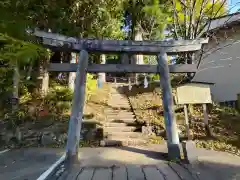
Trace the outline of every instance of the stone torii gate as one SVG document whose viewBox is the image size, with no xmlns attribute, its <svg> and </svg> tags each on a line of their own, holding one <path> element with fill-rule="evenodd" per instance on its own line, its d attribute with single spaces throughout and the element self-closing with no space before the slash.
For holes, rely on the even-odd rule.
<svg viewBox="0 0 240 180">
<path fill-rule="evenodd" d="M 167 135 L 167 139 L 168 155 L 170 159 L 175 159 L 180 157 L 179 137 L 177 131 L 176 119 L 175 119 L 173 107 L 173 100 L 170 80 L 169 73 L 194 73 L 198 70 L 195 64 L 168 65 L 167 55 L 174 55 L 185 52 L 195 52 L 201 49 L 203 43 L 208 43 L 207 39 L 188 40 L 170 41 L 137 41 L 115 40 L 103 40 L 81 39 L 69 37 L 57 34 L 42 32 L 44 31 L 35 31 L 34 34 L 37 38 L 40 38 L 44 46 L 53 49 L 59 49 L 63 51 L 80 52 L 78 64 L 62 63 L 50 63 L 48 69 L 49 71 L 70 72 L 77 72 L 76 77 L 73 102 L 68 131 L 68 137 L 66 151 L 66 160 L 71 163 L 78 160 L 78 152 L 80 137 L 80 133 L 82 121 L 85 94 L 86 74 L 88 72 L 110 72 L 139 73 L 159 73 L 161 78 L 160 83 L 162 89 L 163 95 L 164 116 Z M 88 65 L 88 52 L 100 52 L 104 54 L 110 53 L 115 54 L 119 54 L 123 53 L 134 54 L 157 55 L 158 65 L 146 65 L 112 64 L 94 64 Z"/>
</svg>

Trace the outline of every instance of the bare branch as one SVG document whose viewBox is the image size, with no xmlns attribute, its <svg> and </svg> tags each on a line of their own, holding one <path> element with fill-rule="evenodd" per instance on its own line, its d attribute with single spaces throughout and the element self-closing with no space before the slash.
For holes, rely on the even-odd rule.
<svg viewBox="0 0 240 180">
<path fill-rule="evenodd" d="M 185 0 L 179 0 L 180 3 L 182 3 L 180 4 L 184 6 L 184 8 L 188 8 L 187 7 Z"/>
<path fill-rule="evenodd" d="M 194 37 L 198 36 L 197 35 L 198 30 L 200 22 L 202 22 L 200 20 L 203 15 L 203 12 L 205 11 L 203 11 L 208 1 L 202 0 L 200 12 L 199 17 L 197 21 L 196 27 L 195 28 Z M 203 3 L 206 2 L 205 4 Z"/>
<path fill-rule="evenodd" d="M 187 8 L 188 7 L 184 6 L 184 24 L 185 28 L 184 26 L 185 31 L 184 35 L 184 39 L 187 39 Z"/>
<path fill-rule="evenodd" d="M 176 5 L 175 0 L 172 1 L 173 9 L 173 17 L 174 31 L 176 39 L 178 40 L 179 38 L 177 30 L 177 26 L 175 20 L 175 18 L 178 19 L 176 9 Z"/>
<path fill-rule="evenodd" d="M 195 38 L 199 38 L 205 33 L 204 30 L 205 28 L 208 24 L 207 32 L 209 30 L 211 22 L 211 19 L 217 18 L 216 17 L 218 13 L 226 3 L 227 0 L 224 0 L 220 7 L 219 8 L 214 16 L 208 21 L 204 24 L 197 37 Z M 202 19 L 199 20 L 202 21 Z M 215 4 L 214 2 L 213 4 Z M 213 8 L 213 5 L 212 6 Z"/>
<path fill-rule="evenodd" d="M 197 0 L 192 0 L 195 2 L 191 2 L 193 1 L 191 0 L 190 14 L 189 15 L 190 17 L 188 31 L 188 36 L 191 40 L 192 36 L 192 33 L 193 35 L 192 29 L 194 18 L 194 10 L 196 3 Z"/>
</svg>

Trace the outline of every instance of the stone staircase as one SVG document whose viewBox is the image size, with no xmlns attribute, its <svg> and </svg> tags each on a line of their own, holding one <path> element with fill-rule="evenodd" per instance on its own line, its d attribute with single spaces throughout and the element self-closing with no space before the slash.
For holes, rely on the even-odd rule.
<svg viewBox="0 0 240 180">
<path fill-rule="evenodd" d="M 141 132 L 136 132 L 136 119 L 134 113 L 132 112 L 130 104 L 128 99 L 124 94 L 121 87 L 116 88 L 112 87 L 111 89 L 109 102 L 108 103 L 109 107 L 105 109 L 105 111 L 107 118 L 106 122 L 104 125 L 104 138 L 99 145 L 104 146 L 113 146 L 142 145 L 147 143 L 147 139 L 143 136 Z"/>
</svg>

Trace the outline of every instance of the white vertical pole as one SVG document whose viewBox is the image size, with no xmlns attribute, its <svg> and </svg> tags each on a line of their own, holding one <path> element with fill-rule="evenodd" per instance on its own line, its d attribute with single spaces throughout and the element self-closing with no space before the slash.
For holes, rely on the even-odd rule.
<svg viewBox="0 0 240 180">
<path fill-rule="evenodd" d="M 75 81 L 76 77 L 76 72 L 70 72 L 69 75 L 69 80 L 68 85 L 70 89 L 74 90 Z M 76 63 L 76 53 L 71 53 L 71 56 L 70 63 Z"/>
</svg>

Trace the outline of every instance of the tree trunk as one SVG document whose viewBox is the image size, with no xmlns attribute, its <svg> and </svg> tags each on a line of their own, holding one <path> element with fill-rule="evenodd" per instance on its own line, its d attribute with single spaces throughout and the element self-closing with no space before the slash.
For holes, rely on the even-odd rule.
<svg viewBox="0 0 240 180">
<path fill-rule="evenodd" d="M 41 61 L 39 67 L 39 73 L 40 75 L 38 79 L 40 80 L 40 88 L 41 96 L 44 96 L 42 97 L 46 96 L 47 93 L 49 88 L 49 74 L 47 70 L 47 65 L 50 60 L 50 49 L 49 51 L 48 49 L 49 53 L 48 57 L 44 60 Z"/>
<path fill-rule="evenodd" d="M 105 83 L 106 81 L 106 73 L 98 73 L 98 77 L 101 83 Z M 106 64 L 106 58 L 105 54 L 101 54 L 100 59 L 100 63 L 102 64 Z"/>
<path fill-rule="evenodd" d="M 17 62 L 14 68 L 13 83 L 13 101 L 15 102 L 12 102 L 12 111 L 15 112 L 17 111 L 18 107 L 19 91 L 19 85 L 20 77 L 18 64 Z"/>
<path fill-rule="evenodd" d="M 12 105 L 12 113 L 13 117 L 12 118 L 12 122 L 13 130 L 18 141 L 21 141 L 21 133 L 19 127 L 17 126 L 17 122 L 18 120 L 16 116 L 15 117 L 15 113 L 18 111 L 19 103 L 19 89 L 20 75 L 19 70 L 18 63 L 16 60 L 16 65 L 14 66 L 13 83 L 13 88 Z"/>
<path fill-rule="evenodd" d="M 43 77 L 42 84 L 42 88 L 41 89 L 43 97 L 44 96 L 46 96 L 49 88 L 49 74 L 45 66 L 44 68 Z"/>
<path fill-rule="evenodd" d="M 76 76 L 76 72 L 70 72 L 69 74 L 69 78 L 68 87 L 73 90 L 74 90 Z M 77 56 L 76 53 L 71 53 L 71 56 L 70 63 L 76 63 L 77 59 L 76 60 Z"/>
<path fill-rule="evenodd" d="M 31 60 L 28 70 L 26 80 L 30 80 L 31 78 L 31 76 L 33 68 L 33 62 Z"/>
</svg>

